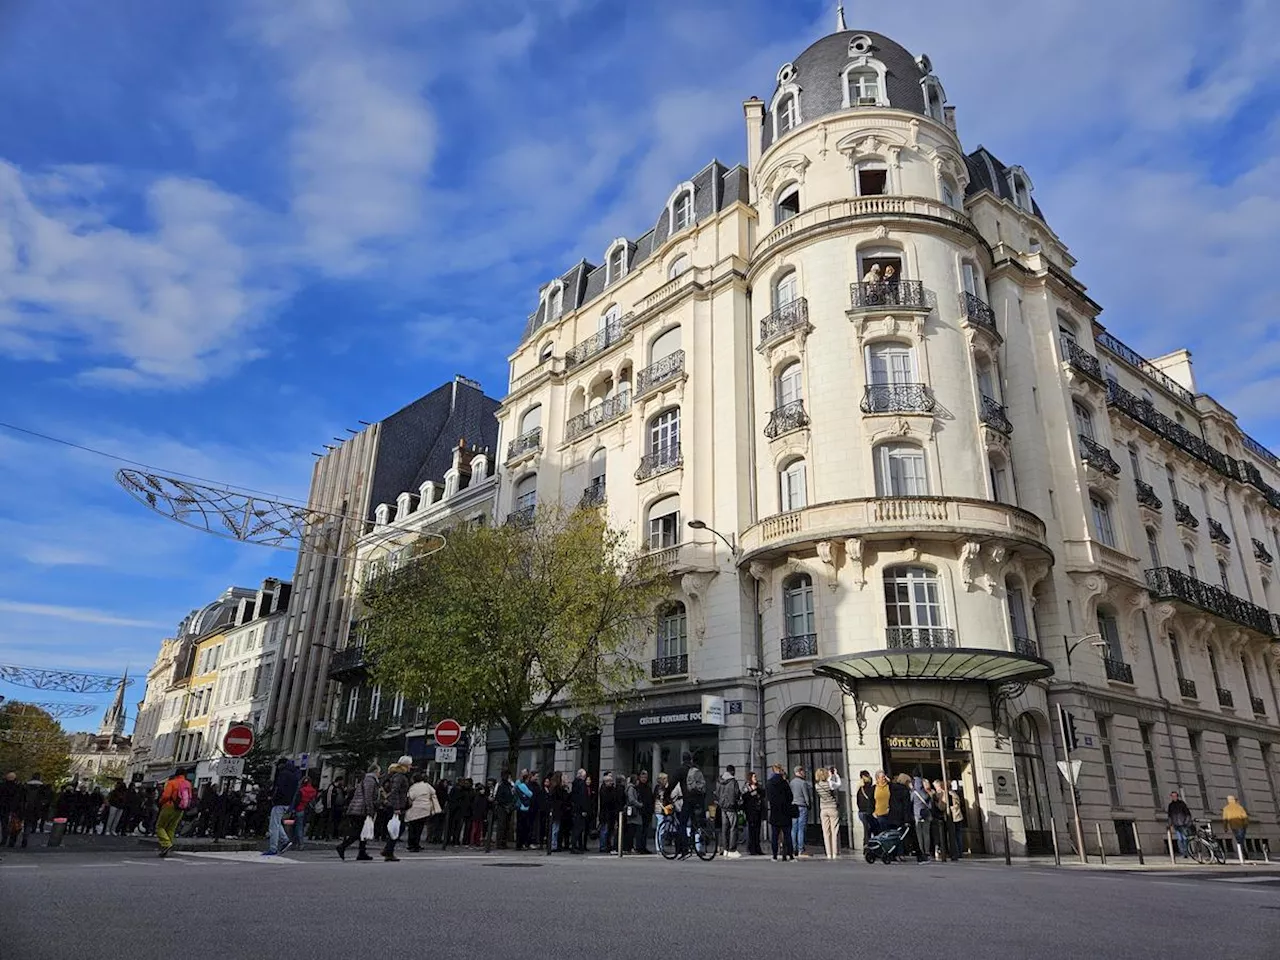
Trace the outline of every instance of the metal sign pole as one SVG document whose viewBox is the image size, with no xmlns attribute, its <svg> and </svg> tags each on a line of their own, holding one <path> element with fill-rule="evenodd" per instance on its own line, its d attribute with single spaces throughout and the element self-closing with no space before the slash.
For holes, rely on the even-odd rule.
<svg viewBox="0 0 1280 960">
<path fill-rule="evenodd" d="M 936 725 L 940 760 L 943 781 L 946 794 L 946 807 L 942 840 L 942 855 L 946 857 L 946 851 L 950 849 L 952 861 L 960 859 L 960 851 L 953 848 L 956 844 L 954 822 L 952 817 L 951 806 L 952 793 L 946 758 L 942 724 L 937 720 Z"/>
<path fill-rule="evenodd" d="M 1064 751 L 1067 758 L 1067 769 L 1071 772 L 1071 776 L 1067 778 L 1071 789 L 1073 815 L 1076 831 L 1076 836 L 1078 853 L 1081 863 L 1088 864 L 1088 858 L 1085 850 L 1083 830 L 1076 793 L 1076 777 L 1074 768 L 1071 762 L 1070 742 L 1068 736 L 1063 708 L 1059 703 L 1058 710 L 1058 716 Z"/>
</svg>

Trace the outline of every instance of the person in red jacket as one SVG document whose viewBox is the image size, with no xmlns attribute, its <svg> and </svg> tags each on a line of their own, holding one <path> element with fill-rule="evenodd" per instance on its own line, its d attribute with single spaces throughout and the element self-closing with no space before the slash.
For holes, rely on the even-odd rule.
<svg viewBox="0 0 1280 960">
<path fill-rule="evenodd" d="M 315 800 L 318 795 L 318 790 L 313 784 L 310 776 L 304 776 L 299 789 L 294 811 L 293 840 L 293 847 L 297 850 L 302 851 L 305 832 L 306 818 L 311 811 Z"/>
</svg>

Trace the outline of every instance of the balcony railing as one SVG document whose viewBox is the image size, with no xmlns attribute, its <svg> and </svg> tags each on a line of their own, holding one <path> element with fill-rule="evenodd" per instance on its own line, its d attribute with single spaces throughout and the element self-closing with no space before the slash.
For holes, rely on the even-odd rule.
<svg viewBox="0 0 1280 960">
<path fill-rule="evenodd" d="M 1269 565 L 1273 563 L 1273 557 L 1263 542 L 1253 537 L 1252 542 L 1254 555 L 1256 560 L 1261 563 Z"/>
<path fill-rule="evenodd" d="M 773 410 L 764 431 L 765 435 L 770 439 L 774 439 L 781 435 L 808 425 L 810 421 L 805 409 L 803 400 L 795 400 Z"/>
<path fill-rule="evenodd" d="M 1178 683 L 1180 695 L 1184 698 L 1194 700 L 1198 699 L 1196 683 L 1194 681 L 1184 677 L 1178 677 Z"/>
<path fill-rule="evenodd" d="M 781 660 L 786 661 L 817 656 L 817 638 L 816 634 L 785 637 L 781 639 Z"/>
<path fill-rule="evenodd" d="M 1161 567 L 1146 570 L 1145 574 L 1149 591 L 1157 598 L 1178 600 L 1211 614 L 1249 628 L 1268 637 L 1275 636 L 1276 624 L 1271 615 L 1266 609 L 1231 594 L 1221 588 L 1204 582 L 1173 568 Z"/>
<path fill-rule="evenodd" d="M 1012 425 L 1007 416 L 1005 407 L 989 396 L 981 396 L 980 416 L 981 422 L 1000 432 L 1007 434 L 1012 432 Z"/>
<path fill-rule="evenodd" d="M 1040 648 L 1038 642 L 1030 638 L 1015 636 L 1013 639 L 1014 652 L 1024 656 L 1040 658 Z"/>
<path fill-rule="evenodd" d="M 517 504 L 513 510 L 507 515 L 505 523 L 513 527 L 525 528 L 531 526 L 534 522 L 536 511 L 536 504 L 521 505 Z"/>
<path fill-rule="evenodd" d="M 1211 517 L 1207 517 L 1211 541 L 1224 545 L 1230 545 L 1232 541 L 1230 536 L 1225 530 L 1220 522 Z"/>
<path fill-rule="evenodd" d="M 1265 705 L 1263 698 L 1254 696 L 1250 698 L 1251 708 L 1255 716 L 1265 716 L 1266 712 Z"/>
<path fill-rule="evenodd" d="M 854 310 L 873 310 L 889 308 L 928 309 L 930 306 L 926 297 L 922 281 L 910 280 L 874 281 L 851 283 L 851 305 Z"/>
<path fill-rule="evenodd" d="M 507 460 L 511 461 L 529 452 L 541 449 L 542 441 L 542 427 L 536 427 L 510 440 L 508 445 Z"/>
<path fill-rule="evenodd" d="M 1199 522 L 1192 511 L 1189 505 L 1179 500 L 1173 499 L 1175 520 L 1178 524 L 1186 526 L 1191 529 L 1198 529 Z"/>
<path fill-rule="evenodd" d="M 1099 381 L 1103 380 L 1101 367 L 1097 357 L 1083 349 L 1076 341 L 1067 337 L 1061 337 L 1060 342 L 1064 358 L 1075 369 Z"/>
<path fill-rule="evenodd" d="M 1162 509 L 1162 502 L 1155 492 L 1153 487 L 1140 479 L 1135 479 L 1135 484 L 1137 492 L 1137 500 L 1139 504 L 1158 511 Z"/>
<path fill-rule="evenodd" d="M 1242 434 L 1241 440 L 1244 447 L 1256 456 L 1274 466 L 1280 466 L 1280 460 L 1266 447 L 1258 441 L 1247 434 Z"/>
<path fill-rule="evenodd" d="M 1224 475 L 1236 479 L 1242 479 L 1236 461 L 1214 448 L 1197 434 L 1193 433 L 1181 424 L 1159 412 L 1149 400 L 1137 396 L 1126 390 L 1114 381 L 1107 381 L 1107 399 L 1109 405 L 1119 410 L 1194 457 L 1205 463 Z"/>
<path fill-rule="evenodd" d="M 606 484 L 603 477 L 593 481 L 586 487 L 578 505 L 581 508 L 590 508 L 602 506 L 606 501 Z"/>
<path fill-rule="evenodd" d="M 1085 434 L 1079 434 L 1078 438 L 1081 446 L 1081 459 L 1087 464 L 1104 473 L 1117 477 L 1122 469 L 1112 456 L 1109 450 L 1090 437 Z"/>
<path fill-rule="evenodd" d="M 899 384 L 870 384 L 866 385 L 860 408 L 866 414 L 905 412 L 929 413 L 935 408 L 935 402 L 927 386 L 923 384 L 913 383 L 901 383 Z"/>
<path fill-rule="evenodd" d="M 566 370 L 570 370 L 585 362 L 593 356 L 603 352 L 621 340 L 623 335 L 622 321 L 618 319 L 609 322 L 595 334 L 582 341 L 566 352 L 564 360 Z"/>
<path fill-rule="evenodd" d="M 629 391 L 624 391 L 606 399 L 566 422 L 565 433 L 566 440 L 571 441 L 597 427 L 620 417 L 631 408 L 631 395 Z"/>
<path fill-rule="evenodd" d="M 978 296 L 968 292 L 962 291 L 959 296 L 961 310 L 963 319 L 988 329 L 993 332 L 997 332 L 996 322 L 994 312 L 990 306 Z"/>
<path fill-rule="evenodd" d="M 328 671 L 330 677 L 336 677 L 362 670 L 369 666 L 371 662 L 367 656 L 363 644 L 358 644 L 335 651 L 330 659 Z"/>
<path fill-rule="evenodd" d="M 681 376 L 684 371 L 685 354 L 683 350 L 676 351 L 639 372 L 636 378 L 636 392 L 638 396 L 646 394 L 660 386 Z"/>
<path fill-rule="evenodd" d="M 1223 688 L 1217 688 L 1217 698 L 1218 702 L 1221 707 L 1230 708 L 1234 709 L 1234 698 L 1231 690 Z"/>
<path fill-rule="evenodd" d="M 807 327 L 809 323 L 807 300 L 801 297 L 778 308 L 760 321 L 760 344 L 763 345 L 783 336 L 799 328 Z"/>
<path fill-rule="evenodd" d="M 1132 685 L 1133 681 L 1132 669 L 1130 665 L 1122 661 L 1104 657 L 1103 661 L 1107 679 Z"/>
<path fill-rule="evenodd" d="M 955 629 L 945 627 L 913 627 L 889 626 L 886 632 L 887 649 L 941 649 L 957 647 Z"/>
<path fill-rule="evenodd" d="M 672 443 L 642 457 L 640 464 L 635 473 L 635 480 L 644 480 L 675 469 L 681 467 L 683 463 L 681 448 L 679 443 Z"/>
<path fill-rule="evenodd" d="M 1195 397 L 1190 391 L 1178 384 L 1140 355 L 1109 333 L 1104 332 L 1096 336 L 1097 343 L 1118 358 L 1140 372 L 1166 390 L 1191 406 L 1195 405 Z"/>
<path fill-rule="evenodd" d="M 688 654 L 670 656 L 654 658 L 651 663 L 651 678 L 658 679 L 688 675 Z"/>
</svg>

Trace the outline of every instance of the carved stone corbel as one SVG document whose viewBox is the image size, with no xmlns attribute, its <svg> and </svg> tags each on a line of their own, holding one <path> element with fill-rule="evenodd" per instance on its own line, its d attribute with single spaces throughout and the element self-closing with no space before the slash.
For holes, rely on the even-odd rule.
<svg viewBox="0 0 1280 960">
<path fill-rule="evenodd" d="M 836 567 L 835 544 L 831 541 L 817 541 L 816 546 L 817 556 L 827 569 L 826 575 L 829 588 L 834 592 L 838 587 Z"/>
<path fill-rule="evenodd" d="M 966 588 L 970 588 L 981 573 L 980 566 L 981 551 L 982 547 L 978 541 L 965 541 L 960 548 L 958 556 L 962 581 Z"/>
<path fill-rule="evenodd" d="M 983 563 L 983 572 L 979 582 L 983 590 L 989 595 L 993 595 L 1002 578 L 1002 573 L 1008 554 L 1007 548 L 1001 544 L 993 543 L 988 544 L 984 552 Z"/>
<path fill-rule="evenodd" d="M 763 615 L 771 605 L 773 599 L 772 594 L 772 570 L 771 566 L 760 561 L 752 561 L 749 566 L 749 574 L 760 586 L 757 614 Z"/>
<path fill-rule="evenodd" d="M 855 588 L 859 590 L 865 586 L 866 582 L 864 563 L 864 539 L 857 537 L 852 537 L 844 540 L 845 559 L 850 569 L 851 581 Z"/>
<path fill-rule="evenodd" d="M 712 579 L 716 576 L 717 572 L 693 572 L 684 574 L 680 581 L 680 587 L 682 591 L 689 599 L 691 603 L 695 629 L 695 633 L 700 639 L 705 637 L 706 631 L 706 592 Z"/>
</svg>

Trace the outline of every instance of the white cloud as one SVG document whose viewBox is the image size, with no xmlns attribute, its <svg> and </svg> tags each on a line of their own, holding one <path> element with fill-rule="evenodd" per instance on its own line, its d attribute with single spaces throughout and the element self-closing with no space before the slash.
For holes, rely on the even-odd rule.
<svg viewBox="0 0 1280 960">
<path fill-rule="evenodd" d="M 110 612 L 69 606 L 30 603 L 0 599 L 0 612 L 21 615 L 51 618 L 96 625 L 163 629 L 167 625 L 157 622 L 123 617 Z"/>
</svg>

